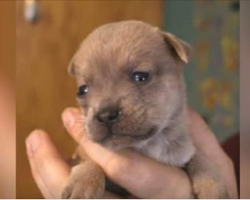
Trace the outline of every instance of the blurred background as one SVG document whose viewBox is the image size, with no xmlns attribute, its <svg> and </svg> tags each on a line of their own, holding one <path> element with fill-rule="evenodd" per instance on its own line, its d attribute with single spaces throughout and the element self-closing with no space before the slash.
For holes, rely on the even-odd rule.
<svg viewBox="0 0 250 200">
<path fill-rule="evenodd" d="M 185 74 L 187 86 L 189 105 L 201 114 L 216 134 L 219 140 L 223 141 L 232 135 L 239 131 L 239 2 L 232 0 L 227 1 L 223 0 L 211 1 L 207 0 L 187 1 L 165 1 L 164 6 L 164 21 L 163 25 L 164 29 L 171 31 L 181 38 L 189 42 L 194 48 L 193 56 L 191 61 L 185 68 Z"/>
<path fill-rule="evenodd" d="M 15 93 L 14 89 L 15 75 L 15 2 L 13 1 L 4 0 L 0 2 L 0 148 L 0 199 L 15 198 L 16 180 L 16 137 L 15 132 L 16 134 L 15 109 Z"/>
<path fill-rule="evenodd" d="M 240 24 L 240 63 L 241 67 L 240 74 L 240 128 L 241 132 L 240 149 L 240 181 L 241 191 L 240 189 L 241 198 L 248 199 L 250 198 L 250 168 L 250 158 L 249 154 L 250 150 L 250 125 L 249 121 L 250 117 L 250 108 L 249 104 L 250 100 L 250 88 L 249 90 L 250 82 L 249 76 L 250 74 L 250 25 L 249 21 L 250 17 L 250 1 L 241 1 Z"/>
<path fill-rule="evenodd" d="M 93 1 L 39 0 L 18 0 L 17 4 L 16 17 L 16 61 L 17 83 L 17 186 L 17 198 L 42 198 L 32 178 L 25 151 L 25 139 L 33 129 L 42 128 L 49 132 L 58 148 L 65 157 L 69 157 L 74 150 L 75 144 L 65 131 L 61 122 L 61 113 L 66 106 L 75 106 L 75 80 L 67 74 L 67 67 L 72 57 L 82 40 L 96 27 L 109 22 L 133 19 L 144 21 L 168 31 L 189 42 L 194 48 L 192 61 L 184 68 L 187 87 L 189 105 L 200 113 L 215 133 L 218 139 L 223 143 L 239 132 L 239 2 L 235 0 L 219 0 L 215 1 L 201 0 L 183 0 L 121 1 L 117 0 L 109 1 L 97 0 Z M 240 157 L 237 151 L 238 144 L 233 147 L 236 152 L 236 157 Z"/>
</svg>

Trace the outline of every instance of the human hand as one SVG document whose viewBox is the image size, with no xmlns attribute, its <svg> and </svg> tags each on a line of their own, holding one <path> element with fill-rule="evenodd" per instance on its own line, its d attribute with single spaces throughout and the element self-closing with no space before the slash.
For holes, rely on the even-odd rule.
<svg viewBox="0 0 250 200">
<path fill-rule="evenodd" d="M 97 163 L 102 167 L 106 174 L 111 180 L 127 190 L 136 197 L 143 198 L 190 198 L 192 195 L 191 184 L 186 174 L 180 169 L 164 165 L 134 152 L 126 150 L 121 153 L 113 152 L 91 141 L 83 134 L 82 124 L 78 123 L 83 120 L 79 110 L 75 108 L 65 109 L 62 117 L 65 126 L 70 134 L 85 150 L 88 155 Z M 36 131 L 31 134 L 27 140 L 28 153 L 33 175 L 38 186 L 46 198 L 60 198 L 61 193 L 69 178 L 70 168 L 61 157 L 46 133 L 42 131 Z M 237 198 L 236 185 L 233 168 L 231 161 L 223 151 L 212 133 L 207 127 L 202 119 L 193 111 L 189 110 L 191 136 L 198 149 L 214 163 L 220 166 L 221 172 L 225 178 L 230 197 Z M 32 144 L 36 144 L 35 149 L 31 150 Z"/>
<path fill-rule="evenodd" d="M 16 167 L 16 137 L 15 107 L 15 97 L 14 86 L 13 82 L 9 76 L 0 72 L 0 144 L 1 148 L 0 155 L 0 198 L 3 199 L 11 198 L 15 198 L 16 194 L 15 188 L 16 182 L 16 173 L 15 175 L 16 170 L 15 165 Z"/>
</svg>

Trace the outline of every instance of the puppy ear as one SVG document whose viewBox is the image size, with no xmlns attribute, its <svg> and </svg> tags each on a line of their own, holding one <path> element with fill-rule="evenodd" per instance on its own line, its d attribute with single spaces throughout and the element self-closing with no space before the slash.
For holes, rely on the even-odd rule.
<svg viewBox="0 0 250 200">
<path fill-rule="evenodd" d="M 67 68 L 69 75 L 74 76 L 76 75 L 76 71 L 75 67 L 76 69 L 74 62 L 74 57 L 70 62 L 68 66 L 68 70 Z"/>
<path fill-rule="evenodd" d="M 190 56 L 192 51 L 192 47 L 186 42 L 178 38 L 174 35 L 168 32 L 165 32 L 161 31 L 161 35 L 162 35 L 166 43 L 170 46 L 172 53 L 176 56 L 182 61 L 186 64 L 187 64 L 190 58 Z"/>
</svg>

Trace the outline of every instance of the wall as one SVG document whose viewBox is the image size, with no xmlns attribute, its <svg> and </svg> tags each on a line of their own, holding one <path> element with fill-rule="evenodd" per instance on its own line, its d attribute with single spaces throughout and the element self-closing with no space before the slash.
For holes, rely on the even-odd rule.
<svg viewBox="0 0 250 200">
<path fill-rule="evenodd" d="M 198 0 L 187 1 L 185 0 L 179 0 L 177 1 L 164 1 L 165 12 L 164 13 L 164 29 L 171 31 L 181 38 L 187 41 L 192 45 L 194 49 L 191 61 L 184 69 L 187 86 L 189 105 L 200 113 L 214 131 L 221 142 L 239 131 L 239 57 L 238 43 L 239 33 L 239 9 L 237 1 L 233 0 L 216 1 Z"/>
<path fill-rule="evenodd" d="M 4 71 L 8 73 L 9 74 L 11 74 L 12 78 L 14 78 L 15 62 L 15 49 L 13 48 L 15 45 L 15 11 L 13 8 L 15 4 L 15 2 L 13 1 L 3 0 L 1 1 L 0 2 L 0 51 L 0 73 Z"/>
</svg>

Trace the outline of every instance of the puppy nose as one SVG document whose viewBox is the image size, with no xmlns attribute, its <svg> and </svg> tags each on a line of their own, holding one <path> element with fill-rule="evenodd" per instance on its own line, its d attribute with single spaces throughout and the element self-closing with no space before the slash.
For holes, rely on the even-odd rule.
<svg viewBox="0 0 250 200">
<path fill-rule="evenodd" d="M 106 109 L 105 109 L 99 112 L 97 116 L 98 121 L 102 123 L 109 124 L 110 124 L 114 123 L 117 119 L 121 112 L 118 109 L 114 108 L 108 108 Z"/>
</svg>

